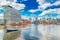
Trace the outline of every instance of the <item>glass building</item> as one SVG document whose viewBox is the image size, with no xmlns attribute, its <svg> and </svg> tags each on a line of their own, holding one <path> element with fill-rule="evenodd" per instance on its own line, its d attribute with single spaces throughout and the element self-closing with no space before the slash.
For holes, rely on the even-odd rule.
<svg viewBox="0 0 60 40">
<path fill-rule="evenodd" d="M 15 29 L 16 29 L 16 27 L 12 28 L 10 27 L 13 27 L 9 24 L 15 24 L 13 23 L 17 24 L 21 23 L 21 17 L 19 11 L 12 7 L 8 5 L 4 5 L 6 6 L 3 6 L 4 12 L 4 20 L 6 25 L 4 25 L 8 28 L 6 29 L 12 29 L 10 30 Z"/>
</svg>

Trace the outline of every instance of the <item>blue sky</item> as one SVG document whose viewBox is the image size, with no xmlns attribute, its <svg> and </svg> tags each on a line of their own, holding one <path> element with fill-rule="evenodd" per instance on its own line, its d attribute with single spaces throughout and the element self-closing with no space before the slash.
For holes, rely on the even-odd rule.
<svg viewBox="0 0 60 40">
<path fill-rule="evenodd" d="M 25 11 L 33 9 L 37 9 L 39 4 L 37 4 L 39 3 L 35 1 L 37 0 L 29 0 L 20 2 L 20 0 L 17 0 L 17 3 L 21 3 L 25 4 L 25 6 L 24 10 L 27 10 Z"/>
<path fill-rule="evenodd" d="M 43 16 L 47 14 L 48 16 L 49 14 L 51 18 L 52 17 L 57 17 L 60 13 L 59 9 L 60 11 L 60 0 L 12 0 L 14 1 L 10 0 L 6 0 L 7 2 L 10 1 L 12 3 L 13 1 L 16 5 L 16 3 L 21 4 L 25 5 L 24 6 L 24 8 L 20 9 L 19 11 L 22 16 L 31 17 L 39 16 Z M 21 7 L 14 7 L 18 9 Z M 1 10 L 0 12 L 1 14 Z M 12 5 L 13 4 L 11 4 L 11 5 Z M 52 14 L 50 14 L 50 13 L 51 13 Z M 54 16 L 52 16 L 52 15 L 53 15 Z M 23 7 L 23 6 L 22 6 L 22 7 Z"/>
<path fill-rule="evenodd" d="M 21 14 L 31 16 L 31 12 L 28 12 L 29 10 L 34 9 L 35 10 L 36 8 L 37 10 L 39 5 L 37 1 L 36 3 L 36 0 L 26 0 L 28 1 L 17 0 L 17 3 L 21 3 L 25 4 L 25 8 L 22 10 L 26 10 L 22 12 L 21 13 Z M 36 11 L 35 13 L 34 11 L 34 15 L 36 15 L 36 16 L 40 14 L 40 11 Z M 21 1 L 23 2 L 20 2 Z"/>
<path fill-rule="evenodd" d="M 3 9 L 0 9 L 0 14 L 1 14 L 5 11 Z"/>
<path fill-rule="evenodd" d="M 23 11 L 23 12 L 21 12 L 21 14 L 26 16 L 31 16 L 32 12 L 29 12 L 29 10 L 32 10 L 32 9 L 35 10 L 38 9 L 38 6 L 41 6 L 41 4 L 39 4 L 39 2 L 37 2 L 37 0 L 26 0 L 25 2 L 24 0 L 17 0 L 17 3 L 21 3 L 25 5 L 25 8 L 22 10 L 21 11 Z M 46 10 L 49 11 L 50 8 L 52 10 L 52 9 L 57 9 L 57 8 L 59 9 L 60 8 L 60 4 L 59 5 L 57 4 L 57 5 L 51 5 L 54 4 L 55 2 L 60 1 L 60 0 L 42 0 L 43 3 L 42 5 L 44 5 L 44 3 L 47 3 L 47 4 L 50 3 L 51 6 L 48 6 L 46 5 L 47 7 L 44 9 L 44 7 L 42 8 L 42 10 L 37 10 L 36 12 L 33 12 L 33 15 L 38 16 Z M 47 15 L 50 15 L 52 17 L 54 16 L 55 17 L 58 16 L 59 13 L 56 13 L 54 14 L 52 13 L 53 16 L 50 15 L 50 14 L 47 14 Z M 44 2 L 43 1 L 44 1 Z M 23 10 L 24 10 L 24 11 Z"/>
</svg>

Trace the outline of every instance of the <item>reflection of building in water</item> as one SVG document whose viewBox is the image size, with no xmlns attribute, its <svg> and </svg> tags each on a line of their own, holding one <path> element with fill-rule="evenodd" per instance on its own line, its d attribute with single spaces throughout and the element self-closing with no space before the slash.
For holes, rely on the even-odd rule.
<svg viewBox="0 0 60 40">
<path fill-rule="evenodd" d="M 19 12 L 17 11 L 19 10 L 17 10 L 12 7 L 8 5 L 4 6 L 3 5 L 4 11 L 4 15 L 6 23 L 6 26 L 9 26 L 8 29 L 10 26 L 10 24 L 13 23 L 20 23 L 21 21 L 21 17 Z"/>
</svg>

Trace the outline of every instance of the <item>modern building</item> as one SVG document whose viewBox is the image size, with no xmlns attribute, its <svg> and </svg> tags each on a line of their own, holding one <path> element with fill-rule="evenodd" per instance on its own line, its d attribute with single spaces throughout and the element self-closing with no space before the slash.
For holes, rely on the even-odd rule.
<svg viewBox="0 0 60 40">
<path fill-rule="evenodd" d="M 21 23 L 21 16 L 18 10 L 17 10 L 9 5 L 4 5 L 6 6 L 3 6 L 4 11 L 4 15 L 5 23 L 7 28 L 10 29 L 10 28 L 13 29 L 13 28 L 10 27 L 13 27 L 9 24 L 14 24 L 15 23 L 16 24 Z"/>
</svg>

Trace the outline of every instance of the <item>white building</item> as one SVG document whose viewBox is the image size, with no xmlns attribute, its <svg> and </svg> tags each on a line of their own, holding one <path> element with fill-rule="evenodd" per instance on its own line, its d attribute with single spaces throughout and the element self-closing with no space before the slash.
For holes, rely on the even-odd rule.
<svg viewBox="0 0 60 40">
<path fill-rule="evenodd" d="M 9 28 L 10 29 L 11 28 L 12 29 L 10 25 L 12 23 L 20 23 L 21 21 L 21 17 L 19 11 L 8 5 L 4 5 L 6 6 L 3 6 L 4 10 L 4 15 L 5 23 L 8 29 Z"/>
</svg>

